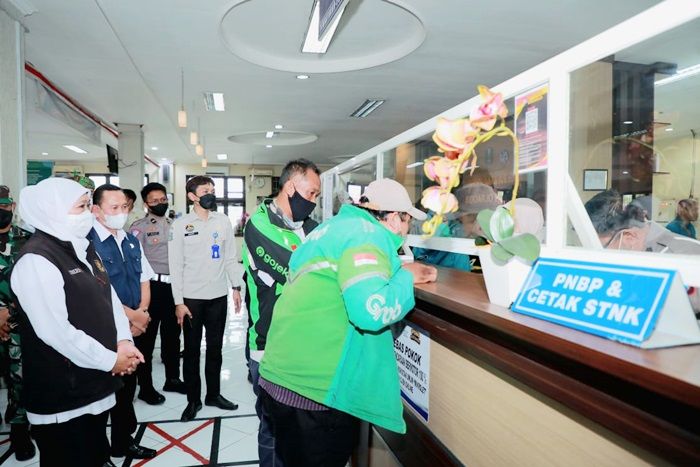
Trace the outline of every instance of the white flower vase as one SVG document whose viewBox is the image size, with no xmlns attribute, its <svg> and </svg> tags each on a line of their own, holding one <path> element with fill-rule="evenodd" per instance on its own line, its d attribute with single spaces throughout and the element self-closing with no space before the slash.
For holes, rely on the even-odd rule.
<svg viewBox="0 0 700 467">
<path fill-rule="evenodd" d="M 515 257 L 511 258 L 505 265 L 495 263 L 491 254 L 491 247 L 487 246 L 479 248 L 479 253 L 480 261 L 489 299 L 491 303 L 508 308 L 516 299 L 531 269 L 531 265 L 524 262 L 521 258 Z"/>
</svg>

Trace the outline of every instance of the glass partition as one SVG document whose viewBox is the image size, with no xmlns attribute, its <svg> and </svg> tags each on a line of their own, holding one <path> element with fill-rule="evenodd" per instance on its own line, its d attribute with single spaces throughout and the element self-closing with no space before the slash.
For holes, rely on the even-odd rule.
<svg viewBox="0 0 700 467">
<path fill-rule="evenodd" d="M 360 197 L 369 183 L 377 179 L 377 155 L 352 167 L 339 173 L 334 174 L 332 199 L 333 207 L 333 216 L 337 213 L 342 204 L 359 202 Z"/>
<path fill-rule="evenodd" d="M 571 74 L 570 89 L 570 149 L 569 172 L 603 247 L 613 249 L 688 254 L 700 254 L 700 243 L 687 240 L 696 237 L 698 214 L 696 197 L 700 185 L 697 172 L 697 133 L 700 129 L 700 20 L 696 19 L 679 27 L 620 51 L 604 59 L 581 68 Z M 578 245 L 578 235 L 569 235 L 569 245 Z"/>
</svg>

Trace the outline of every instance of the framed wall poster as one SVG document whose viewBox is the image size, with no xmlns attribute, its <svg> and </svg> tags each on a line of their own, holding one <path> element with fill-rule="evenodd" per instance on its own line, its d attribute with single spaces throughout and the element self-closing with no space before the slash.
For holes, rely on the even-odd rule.
<svg viewBox="0 0 700 467">
<path fill-rule="evenodd" d="M 583 175 L 583 191 L 601 191 L 607 189 L 608 173 L 608 169 L 585 169 Z"/>
</svg>

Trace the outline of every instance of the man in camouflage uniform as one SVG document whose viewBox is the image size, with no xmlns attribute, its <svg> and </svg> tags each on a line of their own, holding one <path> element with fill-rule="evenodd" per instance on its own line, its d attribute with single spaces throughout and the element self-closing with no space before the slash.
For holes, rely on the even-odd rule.
<svg viewBox="0 0 700 467">
<path fill-rule="evenodd" d="M 31 459 L 35 454 L 35 448 L 29 436 L 29 425 L 25 409 L 21 403 L 22 379 L 22 372 L 20 336 L 17 328 L 15 298 L 10 289 L 10 276 L 14 261 L 19 251 L 29 237 L 29 232 L 12 225 L 15 204 L 10 196 L 10 189 L 6 186 L 0 186 L 0 357 L 3 363 L 2 368 L 10 370 L 4 375 L 8 384 L 8 406 L 5 414 L 6 420 L 11 426 L 11 449 L 15 452 L 15 456 L 18 461 Z"/>
</svg>

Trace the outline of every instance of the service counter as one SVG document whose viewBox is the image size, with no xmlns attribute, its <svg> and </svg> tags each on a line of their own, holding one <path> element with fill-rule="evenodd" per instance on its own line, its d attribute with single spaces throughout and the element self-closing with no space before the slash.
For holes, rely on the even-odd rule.
<svg viewBox="0 0 700 467">
<path fill-rule="evenodd" d="M 407 318 L 430 335 L 430 372 L 429 423 L 424 423 L 407 407 L 405 411 L 409 432 L 403 437 L 380 429 L 373 432 L 370 443 L 370 466 L 390 465 L 397 460 L 404 465 L 467 465 L 471 466 L 518 465 L 580 465 L 613 466 L 683 464 L 700 466 L 700 345 L 653 350 L 642 350 L 512 312 L 489 302 L 481 275 L 440 268 L 437 283 L 416 286 L 416 308 Z"/>
</svg>

